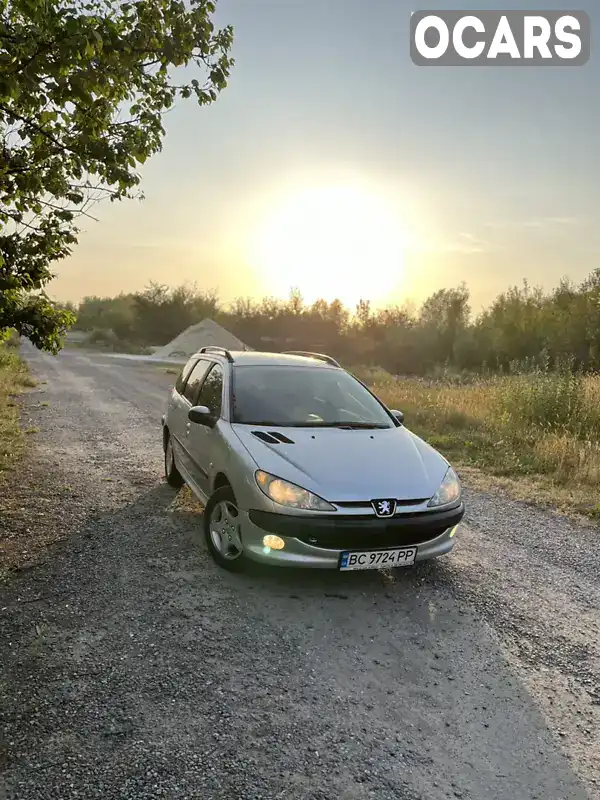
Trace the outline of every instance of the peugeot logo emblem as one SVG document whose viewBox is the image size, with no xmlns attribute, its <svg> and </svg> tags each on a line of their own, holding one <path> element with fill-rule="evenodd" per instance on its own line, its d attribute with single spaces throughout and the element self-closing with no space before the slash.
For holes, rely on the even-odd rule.
<svg viewBox="0 0 600 800">
<path fill-rule="evenodd" d="M 396 511 L 396 507 L 397 503 L 396 499 L 381 499 L 371 501 L 372 506 L 377 517 L 390 517 L 394 515 Z"/>
</svg>

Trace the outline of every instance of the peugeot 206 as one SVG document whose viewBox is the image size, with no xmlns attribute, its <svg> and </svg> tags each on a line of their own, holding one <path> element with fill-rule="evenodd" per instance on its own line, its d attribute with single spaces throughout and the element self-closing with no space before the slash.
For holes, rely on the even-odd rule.
<svg viewBox="0 0 600 800">
<path fill-rule="evenodd" d="M 369 388 L 327 355 L 299 352 L 273 353 L 252 351 L 234 352 L 215 347 L 204 347 L 188 360 L 172 389 L 162 421 L 166 481 L 175 488 L 186 483 L 204 505 L 203 524 L 205 542 L 215 562 L 227 570 L 240 571 L 251 561 L 282 566 L 331 569 L 344 571 L 404 567 L 451 552 L 465 510 L 459 480 L 453 468 L 440 453 L 405 427 L 403 412 L 389 409 Z"/>
</svg>

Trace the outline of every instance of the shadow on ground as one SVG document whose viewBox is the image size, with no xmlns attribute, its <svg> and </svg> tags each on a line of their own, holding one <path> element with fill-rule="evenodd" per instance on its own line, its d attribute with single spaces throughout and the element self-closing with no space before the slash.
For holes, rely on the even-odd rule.
<svg viewBox="0 0 600 800">
<path fill-rule="evenodd" d="M 360 800 L 474 798 L 478 800 L 586 798 L 532 700 L 509 668 L 491 631 L 467 605 L 452 595 L 452 559 L 397 572 L 392 579 L 379 574 L 254 568 L 242 576 L 226 573 L 213 564 L 202 541 L 199 515 L 174 502 L 173 491 L 161 483 L 118 510 L 88 517 L 77 532 L 52 548 L 51 559 L 20 575 L 2 591 L 2 659 L 0 760 L 8 795 L 19 800 L 143 798 L 283 798 Z"/>
</svg>

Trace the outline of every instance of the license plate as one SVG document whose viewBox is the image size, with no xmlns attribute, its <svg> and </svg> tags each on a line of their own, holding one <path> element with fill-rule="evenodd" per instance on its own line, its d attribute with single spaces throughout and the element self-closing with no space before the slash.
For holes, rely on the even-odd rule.
<svg viewBox="0 0 600 800">
<path fill-rule="evenodd" d="M 348 552 L 341 553 L 340 566 L 340 571 L 356 570 L 390 568 L 395 567 L 412 566 L 415 562 L 417 551 L 417 547 L 409 547 L 390 550 Z"/>
</svg>

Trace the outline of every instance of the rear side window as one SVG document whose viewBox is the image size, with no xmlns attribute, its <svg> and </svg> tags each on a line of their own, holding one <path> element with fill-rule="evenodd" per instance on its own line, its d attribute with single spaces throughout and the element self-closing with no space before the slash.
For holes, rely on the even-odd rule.
<svg viewBox="0 0 600 800">
<path fill-rule="evenodd" d="M 183 368 L 177 379 L 175 385 L 175 389 L 179 394 L 183 394 L 183 392 L 187 378 L 197 361 L 197 357 L 191 357 L 188 361 Z"/>
<path fill-rule="evenodd" d="M 207 406 L 215 417 L 220 417 L 222 406 L 223 384 L 224 386 L 223 370 L 219 364 L 215 364 L 208 375 L 202 387 L 197 401 L 197 405 Z"/>
<path fill-rule="evenodd" d="M 194 367 L 191 372 L 188 379 L 183 392 L 183 395 L 192 405 L 196 404 L 196 399 L 203 381 L 212 363 L 208 361 L 199 361 Z"/>
</svg>

